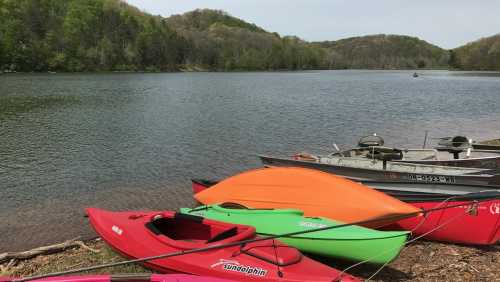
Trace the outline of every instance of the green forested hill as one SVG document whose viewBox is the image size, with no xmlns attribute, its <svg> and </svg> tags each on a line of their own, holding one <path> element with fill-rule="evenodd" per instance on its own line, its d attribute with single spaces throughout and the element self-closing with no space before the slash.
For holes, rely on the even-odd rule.
<svg viewBox="0 0 500 282">
<path fill-rule="evenodd" d="M 330 41 L 315 43 L 330 50 L 329 66 L 336 68 L 347 68 L 392 69 L 440 68 L 448 68 L 449 52 L 429 43 L 414 37 L 394 35 L 382 35 L 384 34 L 349 38 L 336 41 Z"/>
<path fill-rule="evenodd" d="M 162 70 L 175 69 L 183 60 L 183 52 L 187 45 L 184 39 L 168 26 L 164 19 L 147 15 L 132 7 L 118 0 L 0 0 L 0 38 L 2 54 L 0 64 L 17 71 L 40 71 L 51 70 L 74 71 L 117 70 L 145 70 L 149 69 Z"/>
<path fill-rule="evenodd" d="M 221 11 L 208 10 L 204 9 L 173 16 L 168 18 L 167 23 L 189 43 L 185 53 L 184 63 L 185 67 L 198 66 L 206 69 L 219 70 L 273 70 L 286 69 L 290 70 L 303 69 L 314 69 L 321 68 L 324 55 L 324 50 L 294 37 L 281 37 L 277 34 L 267 32 L 253 24 L 247 23 L 239 19 L 232 17 Z"/>
<path fill-rule="evenodd" d="M 449 52 L 416 38 L 393 35 L 377 35 L 351 38 L 335 41 L 310 43 L 293 36 L 282 37 L 276 33 L 266 31 L 256 25 L 231 16 L 222 11 L 210 10 L 198 10 L 165 18 L 144 13 L 120 0 L 0 0 L 0 70 L 30 71 L 145 71 L 206 70 L 224 71 L 239 70 L 279 70 L 356 68 L 382 69 L 447 68 L 450 61 L 455 68 L 474 69 L 499 69 L 498 51 L 500 43 L 498 39 L 484 39 Z"/>
<path fill-rule="evenodd" d="M 269 33 L 254 25 L 228 15 L 222 11 L 198 10 L 166 19 L 144 13 L 120 0 L 0 0 L 0 69 L 9 69 L 19 71 L 45 71 L 49 70 L 66 71 L 148 70 L 163 71 L 191 68 L 214 70 L 251 70 L 306 69 L 321 68 L 324 50 L 293 37 L 281 37 L 274 33 Z"/>
<path fill-rule="evenodd" d="M 248 23 L 240 19 L 231 16 L 221 11 L 206 9 L 202 9 L 200 10 L 196 10 L 180 15 L 173 15 L 167 19 L 168 23 L 176 30 L 192 30 L 205 31 L 209 29 L 213 24 L 220 24 L 224 25 L 228 27 L 240 28 L 248 30 L 254 32 L 267 32 L 254 24 Z"/>
<path fill-rule="evenodd" d="M 491 71 L 496 70 L 500 70 L 500 34 L 494 36 L 480 39 L 480 40 L 473 42 L 452 50 L 450 64 L 453 68 L 465 70 L 486 70 Z"/>
</svg>

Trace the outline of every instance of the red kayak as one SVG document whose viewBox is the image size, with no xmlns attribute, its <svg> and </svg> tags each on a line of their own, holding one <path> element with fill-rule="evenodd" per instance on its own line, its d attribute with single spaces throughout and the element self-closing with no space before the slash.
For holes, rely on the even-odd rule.
<svg viewBox="0 0 500 282">
<path fill-rule="evenodd" d="M 156 274 L 132 274 L 130 275 L 96 275 L 74 276 L 65 276 L 45 278 L 43 279 L 29 280 L 35 282 L 230 282 L 233 280 L 220 279 L 209 277 L 204 277 L 191 275 L 177 274 L 166 275 Z M 0 277 L 0 282 L 16 282 L 15 278 Z"/>
<path fill-rule="evenodd" d="M 466 194 L 454 197 L 452 201 L 444 202 L 450 195 L 437 194 L 433 193 L 415 193 L 403 191 L 398 192 L 381 190 L 381 191 L 421 209 L 430 209 L 440 207 L 449 206 L 464 205 L 459 207 L 454 207 L 429 213 L 424 217 L 414 217 L 400 221 L 393 225 L 383 228 L 388 230 L 393 229 L 402 229 L 412 231 L 413 235 L 418 236 L 430 232 L 425 238 L 431 240 L 465 244 L 484 245 L 490 245 L 494 244 L 500 240 L 500 191 L 487 191 L 483 192 Z M 198 179 L 192 179 L 192 189 L 194 194 L 204 190 L 218 183 L 217 181 Z M 477 202 L 470 213 L 464 213 L 470 206 L 473 202 Z M 442 225 L 444 225 L 440 228 L 436 228 Z"/>
<path fill-rule="evenodd" d="M 219 245 L 234 244 L 231 246 L 148 261 L 144 263 L 147 267 L 166 273 L 173 272 L 215 277 L 240 281 L 360 281 L 354 277 L 303 256 L 299 251 L 276 240 L 267 240 L 255 242 L 249 242 L 240 245 L 235 243 L 257 238 L 253 227 L 220 222 L 196 216 L 177 213 L 170 211 L 161 211 L 112 212 L 93 208 L 88 208 L 87 212 L 91 224 L 98 234 L 112 247 L 126 257 L 134 259 L 205 248 Z"/>
<path fill-rule="evenodd" d="M 500 239 L 500 200 L 489 200 L 476 203 L 472 201 L 452 201 L 444 203 L 440 202 L 414 202 L 410 204 L 423 209 L 431 209 L 439 207 L 454 206 L 449 208 L 433 212 L 427 216 L 416 219 L 412 218 L 399 221 L 395 226 L 406 230 L 410 230 L 415 235 L 419 235 L 429 233 L 424 238 L 434 240 L 465 244 L 486 245 L 496 244 Z M 441 224 L 444 227 L 438 228 Z M 466 211 L 470 209 L 470 213 Z M 458 207 L 456 205 L 463 205 Z"/>
</svg>

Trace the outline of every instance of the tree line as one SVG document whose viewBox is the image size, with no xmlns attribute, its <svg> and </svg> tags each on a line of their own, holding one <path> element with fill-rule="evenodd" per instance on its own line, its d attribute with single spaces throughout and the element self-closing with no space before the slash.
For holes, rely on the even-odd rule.
<svg viewBox="0 0 500 282">
<path fill-rule="evenodd" d="M 274 33 L 269 33 L 256 26 L 230 16 L 221 11 L 205 10 L 198 10 L 182 15 L 165 18 L 144 13 L 120 0 L 0 0 L 0 68 L 16 71 L 172 71 L 187 68 L 210 70 L 250 70 L 305 69 L 320 68 L 324 51 L 294 37 L 281 37 Z"/>
<path fill-rule="evenodd" d="M 172 69 L 183 60 L 183 51 L 187 45 L 184 39 L 169 27 L 164 19 L 147 15 L 121 1 L 113 0 L 0 0 L 0 47 L 1 53 L 0 64 L 9 69 L 20 71 L 45 71 L 49 70 L 68 71 L 141 70 L 167 70 Z"/>
<path fill-rule="evenodd" d="M 315 43 L 321 46 L 329 48 L 330 52 L 329 60 L 334 68 L 358 69 L 362 68 L 373 69 L 408 69 L 431 68 L 448 68 L 449 52 L 417 38 L 407 36 L 393 35 L 382 35 L 372 35 L 360 37 L 356 37 L 329 42 L 329 41 Z"/>
<path fill-rule="evenodd" d="M 198 10 L 165 18 L 148 14 L 120 0 L 0 0 L 0 70 L 19 71 L 162 71 L 199 70 L 222 71 L 331 69 L 354 68 L 397 69 L 432 68 L 447 68 L 451 62 L 459 68 L 470 64 L 476 57 L 461 60 L 469 50 L 450 52 L 413 37 L 389 35 L 380 35 L 351 38 L 337 41 L 311 43 L 292 36 L 282 37 L 278 34 L 269 32 L 255 25 L 216 10 Z"/>
<path fill-rule="evenodd" d="M 450 51 L 450 67 L 462 70 L 480 70 L 491 71 L 500 70 L 500 34 L 494 36 L 480 39 L 476 41 Z"/>
</svg>

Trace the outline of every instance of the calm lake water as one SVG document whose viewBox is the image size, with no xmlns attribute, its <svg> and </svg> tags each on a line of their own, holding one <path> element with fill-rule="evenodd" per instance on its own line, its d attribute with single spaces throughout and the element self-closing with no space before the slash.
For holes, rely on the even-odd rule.
<svg viewBox="0 0 500 282">
<path fill-rule="evenodd" d="M 425 71 L 416 79 L 407 71 L 322 71 L 316 72 L 238 73 L 109 74 L 72 74 L 40 75 L 24 74 L 0 76 L 0 252 L 19 250 L 81 236 L 87 237 L 94 235 L 84 217 L 84 207 L 93 206 L 114 209 L 173 209 L 194 204 L 190 194 L 190 177 L 220 178 L 260 165 L 256 155 L 260 153 L 289 155 L 302 150 L 324 153 L 332 150 L 332 141 L 345 148 L 355 145 L 360 136 L 376 132 L 384 137 L 388 145 L 407 146 L 422 146 L 424 131 L 429 130 L 431 137 L 465 134 L 478 139 L 500 137 L 500 75 L 493 73 L 453 73 L 441 71 Z"/>
</svg>

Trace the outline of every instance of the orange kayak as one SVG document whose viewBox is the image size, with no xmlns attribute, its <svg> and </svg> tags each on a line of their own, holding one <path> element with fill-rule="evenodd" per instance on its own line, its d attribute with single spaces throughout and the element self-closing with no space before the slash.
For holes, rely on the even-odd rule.
<svg viewBox="0 0 500 282">
<path fill-rule="evenodd" d="M 305 216 L 314 217 L 324 217 L 348 223 L 419 212 L 417 208 L 359 183 L 341 177 L 315 170 L 296 167 L 277 167 L 251 170 L 226 179 L 213 186 L 194 195 L 195 199 L 201 203 L 209 205 L 227 202 L 235 203 L 253 208 L 299 209 L 303 211 Z M 376 228 L 398 221 L 386 219 L 379 221 L 362 225 L 367 227 Z"/>
</svg>

